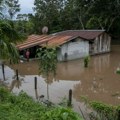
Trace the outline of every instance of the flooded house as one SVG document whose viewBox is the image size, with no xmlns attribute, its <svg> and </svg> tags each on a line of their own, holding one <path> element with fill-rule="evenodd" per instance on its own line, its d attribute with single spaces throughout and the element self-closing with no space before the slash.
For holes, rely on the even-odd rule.
<svg viewBox="0 0 120 120">
<path fill-rule="evenodd" d="M 111 38 L 104 30 L 65 30 L 67 31 L 58 32 L 53 34 L 47 35 L 30 35 L 26 41 L 22 43 L 17 45 L 17 47 L 22 54 L 25 50 L 29 49 L 31 54 L 31 57 L 34 57 L 36 53 L 36 49 L 40 47 L 44 47 L 47 43 L 47 45 L 52 47 L 57 46 L 57 56 L 59 61 L 64 61 L 76 59 L 80 58 L 84 58 L 85 56 L 92 55 L 100 54 L 108 52 L 110 52 L 110 48 Z"/>
</svg>

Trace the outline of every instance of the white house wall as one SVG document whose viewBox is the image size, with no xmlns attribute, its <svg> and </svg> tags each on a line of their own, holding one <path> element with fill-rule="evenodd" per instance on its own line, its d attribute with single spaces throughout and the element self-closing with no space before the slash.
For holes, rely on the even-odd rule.
<svg viewBox="0 0 120 120">
<path fill-rule="evenodd" d="M 64 61 L 66 58 L 65 59 L 65 54 L 67 54 L 67 59 L 67 60 L 71 60 L 79 58 L 82 58 L 88 55 L 89 55 L 89 42 L 85 40 L 79 39 L 78 39 L 74 42 L 71 41 L 66 43 L 62 45 L 58 51 L 58 60 L 60 61 Z"/>
</svg>

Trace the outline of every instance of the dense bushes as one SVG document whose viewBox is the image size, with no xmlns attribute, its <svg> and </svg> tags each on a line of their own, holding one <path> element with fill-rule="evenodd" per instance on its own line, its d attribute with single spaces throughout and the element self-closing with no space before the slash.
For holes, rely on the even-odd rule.
<svg viewBox="0 0 120 120">
<path fill-rule="evenodd" d="M 86 107 L 86 111 L 88 115 L 88 118 L 91 120 L 120 120 L 120 104 L 116 106 L 104 103 L 97 101 L 92 101 L 87 98 L 88 97 L 82 96 L 81 95 L 81 99 L 84 103 Z M 88 113 L 87 109 L 88 107 L 89 111 Z"/>
<path fill-rule="evenodd" d="M 92 120 L 96 119 L 97 120 L 120 120 L 120 106 L 114 106 L 105 104 L 100 102 L 94 101 L 95 102 L 90 102 L 90 104 L 91 108 L 95 111 L 94 114 L 90 114 L 93 116 L 90 116 L 94 118 L 90 120 Z"/>
<path fill-rule="evenodd" d="M 73 112 L 72 110 L 68 108 L 58 107 L 48 107 L 44 105 L 34 101 L 33 100 L 32 98 L 26 95 L 26 93 L 22 92 L 17 96 L 11 93 L 4 88 L 0 88 L 0 120 L 82 120 L 78 114 Z"/>
</svg>

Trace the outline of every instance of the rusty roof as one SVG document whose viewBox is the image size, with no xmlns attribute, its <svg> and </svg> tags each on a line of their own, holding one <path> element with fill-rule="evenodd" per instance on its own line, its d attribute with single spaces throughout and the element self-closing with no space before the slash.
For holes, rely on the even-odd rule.
<svg viewBox="0 0 120 120">
<path fill-rule="evenodd" d="M 29 48 L 36 46 L 45 46 L 46 44 L 46 43 L 50 46 L 58 46 L 63 44 L 69 41 L 78 37 L 82 38 L 86 40 L 92 40 L 96 38 L 96 37 L 100 35 L 104 32 L 106 31 L 103 30 L 68 30 L 60 32 L 59 32 L 49 35 L 32 35 L 28 36 L 27 40 L 22 43 L 17 44 L 17 48 L 20 50 L 26 49 Z"/>
<path fill-rule="evenodd" d="M 69 41 L 77 37 L 72 36 L 68 35 L 70 36 L 66 35 L 61 35 L 63 36 L 59 35 L 55 35 L 55 37 L 51 38 L 48 42 L 47 40 L 47 44 L 49 46 L 58 46 L 64 44 L 64 43 Z M 40 44 L 40 46 L 45 46 L 46 44 L 46 43 L 42 43 L 44 44 Z M 53 35 L 53 36 L 54 36 L 54 35 Z"/>
<path fill-rule="evenodd" d="M 21 50 L 25 49 L 39 45 L 48 41 L 52 38 L 56 37 L 55 36 L 49 35 L 50 36 L 46 35 L 31 35 L 29 36 L 28 36 L 27 40 L 21 43 L 19 43 L 15 46 L 20 50 Z"/>
<path fill-rule="evenodd" d="M 104 30 L 68 30 L 60 32 L 53 34 L 56 35 L 68 35 L 73 36 L 80 37 L 87 40 L 91 40 L 96 38 L 98 36 L 104 32 L 106 31 Z"/>
<path fill-rule="evenodd" d="M 96 38 L 96 37 L 100 35 L 104 32 L 106 31 L 103 30 L 68 30 L 64 31 L 52 34 L 54 37 L 55 35 L 55 37 L 51 39 L 47 42 L 49 46 L 58 46 L 63 44 L 69 41 L 78 37 L 79 37 L 86 40 L 92 40 Z M 44 46 L 46 44 L 41 44 L 41 46 Z"/>
</svg>

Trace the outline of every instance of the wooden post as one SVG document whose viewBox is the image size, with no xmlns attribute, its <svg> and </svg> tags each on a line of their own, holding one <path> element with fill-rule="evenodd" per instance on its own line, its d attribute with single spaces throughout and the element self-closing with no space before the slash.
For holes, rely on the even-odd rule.
<svg viewBox="0 0 120 120">
<path fill-rule="evenodd" d="M 2 64 L 2 70 L 3 76 L 3 80 L 5 80 L 5 75 L 4 64 Z"/>
<path fill-rule="evenodd" d="M 35 89 L 37 89 L 37 77 L 34 78 L 34 84 L 35 82 L 34 86 L 35 84 Z"/>
<path fill-rule="evenodd" d="M 72 90 L 70 88 L 69 93 L 69 95 L 68 106 L 72 106 Z"/>
<path fill-rule="evenodd" d="M 16 71 L 16 79 L 19 80 L 18 73 L 18 68 Z"/>
</svg>

